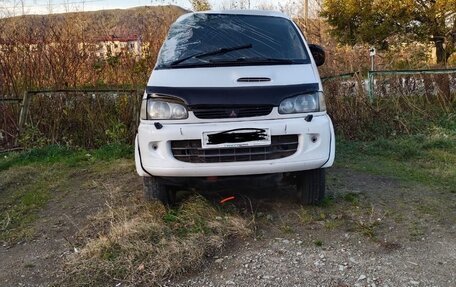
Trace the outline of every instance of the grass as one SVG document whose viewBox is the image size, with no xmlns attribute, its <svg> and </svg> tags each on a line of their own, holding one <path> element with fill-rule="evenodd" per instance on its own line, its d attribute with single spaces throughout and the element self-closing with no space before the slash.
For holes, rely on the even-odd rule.
<svg viewBox="0 0 456 287">
<path fill-rule="evenodd" d="M 343 199 L 348 202 L 352 203 L 353 205 L 357 205 L 359 202 L 359 194 L 351 192 L 347 193 L 346 192 L 343 196 Z"/>
<path fill-rule="evenodd" d="M 49 201 L 52 196 L 53 190 L 67 178 L 63 169 L 47 169 L 39 168 L 40 172 L 33 166 L 22 167 L 17 168 L 10 172 L 6 171 L 2 172 L 0 183 L 4 188 L 1 193 L 0 208 L 0 241 L 13 242 L 29 238 L 34 235 L 33 229 L 30 225 L 36 220 L 38 211 Z"/>
<path fill-rule="evenodd" d="M 360 216 L 355 222 L 356 226 L 356 230 L 362 234 L 363 235 L 369 238 L 376 239 L 376 231 L 380 224 L 380 223 L 377 219 L 375 212 L 376 211 L 372 208 L 371 213 L 370 211 L 369 216 Z"/>
<path fill-rule="evenodd" d="M 456 135 L 452 134 L 444 134 L 436 133 L 436 134 L 413 136 L 404 136 L 389 140 L 381 139 L 369 142 L 343 141 L 339 141 L 337 148 L 338 152 L 337 165 L 346 167 L 379 175 L 394 177 L 406 181 L 411 181 L 446 190 L 453 193 L 456 193 Z M 346 201 L 357 201 L 351 195 L 347 195 Z"/>
<path fill-rule="evenodd" d="M 51 200 L 54 195 L 65 188 L 75 167 L 91 167 L 95 168 L 102 162 L 110 161 L 121 158 L 132 157 L 131 147 L 123 145 L 109 145 L 96 150 L 90 151 L 82 149 L 72 149 L 60 146 L 50 146 L 23 152 L 4 154 L 0 160 L 0 240 L 11 243 L 30 238 L 34 235 L 32 224 L 37 218 L 39 211 Z"/>
<path fill-rule="evenodd" d="M 324 246 L 323 245 L 323 241 L 321 240 L 315 240 L 314 242 L 315 246 L 320 247 Z"/>
<path fill-rule="evenodd" d="M 63 200 L 66 194 L 78 190 L 82 193 L 86 188 L 106 199 L 105 208 L 91 217 L 90 223 L 85 226 L 78 227 L 78 232 L 69 243 L 77 250 L 64 266 L 65 272 L 61 282 L 57 282 L 57 286 L 114 286 L 118 284 L 152 286 L 157 285 L 164 280 L 185 272 L 201 267 L 207 257 L 219 252 L 231 239 L 248 236 L 251 232 L 249 219 L 241 218 L 236 210 L 215 206 L 202 197 L 198 196 L 188 199 L 179 207 L 167 209 L 157 202 L 145 202 L 142 197 L 142 191 L 138 178 L 133 169 L 132 147 L 119 145 L 109 145 L 96 150 L 74 149 L 58 146 L 50 146 L 23 152 L 7 154 L 0 159 L 0 240 L 11 244 L 19 241 L 34 238 L 34 226 L 39 226 L 40 212 L 47 210 L 46 206 L 54 199 L 58 200 L 58 204 L 71 204 L 67 208 L 74 208 L 74 203 Z"/>
<path fill-rule="evenodd" d="M 89 151 L 85 149 L 71 148 L 65 146 L 53 145 L 21 152 L 14 152 L 5 154 L 0 157 L 0 171 L 3 171 L 15 166 L 21 166 L 35 164 L 47 165 L 56 163 L 65 164 L 70 166 L 83 165 L 88 163 L 92 163 L 98 160 L 110 160 L 122 158 L 133 158 L 133 147 L 128 145 L 120 144 L 112 144 L 110 145 L 106 145 L 98 149 Z"/>
<path fill-rule="evenodd" d="M 235 214 L 229 213 L 213 206 L 203 198 L 199 196 L 194 197 L 187 201 L 179 208 L 167 210 L 160 204 L 155 202 L 149 203 L 139 200 L 119 198 L 119 192 L 114 190 L 114 202 L 109 203 L 110 208 L 97 216 L 96 221 L 100 224 L 110 226 L 93 239 L 82 243 L 80 253 L 73 256 L 66 267 L 66 276 L 60 285 L 69 286 L 114 286 L 119 283 L 133 286 L 157 286 L 164 280 L 185 272 L 199 269 L 207 257 L 219 252 L 230 238 L 248 236 L 251 232 L 248 222 Z"/>
<path fill-rule="evenodd" d="M 391 139 L 381 139 L 365 142 L 339 140 L 337 147 L 337 166 L 387 177 L 396 178 L 401 186 L 413 192 L 413 186 L 422 186 L 431 191 L 428 198 L 421 197 L 420 202 L 408 202 L 400 211 L 400 202 L 390 216 L 396 222 L 404 226 L 405 230 L 409 229 L 410 237 L 420 237 L 423 233 L 418 224 L 407 227 L 404 221 L 403 215 L 409 212 L 418 218 L 429 215 L 436 220 L 440 221 L 445 218 L 445 214 L 441 210 L 441 194 L 456 193 L 456 130 L 442 127 L 438 128 L 434 127 L 428 130 L 425 134 L 409 136 L 401 136 Z M 341 199 L 347 203 L 359 208 L 358 210 L 351 208 L 353 214 L 346 215 L 355 224 L 353 230 L 358 232 L 369 238 L 375 240 L 383 228 L 382 224 L 383 220 L 376 220 L 376 218 L 383 218 L 384 214 L 378 214 L 378 210 L 370 211 L 358 193 L 347 192 L 343 194 Z"/>
<path fill-rule="evenodd" d="M 376 240 L 377 231 L 381 226 L 381 222 L 384 214 L 372 206 L 369 202 L 363 201 L 357 193 L 352 193 L 338 192 L 328 198 L 331 198 L 330 204 L 326 204 L 314 206 L 304 206 L 293 212 L 297 224 L 301 226 L 312 226 L 316 228 L 324 227 L 325 229 L 330 231 L 342 229 L 348 232 L 356 232 L 371 239 Z M 283 222 L 282 226 L 290 224 L 287 222 Z M 315 244 L 319 246 L 316 240 Z"/>
</svg>

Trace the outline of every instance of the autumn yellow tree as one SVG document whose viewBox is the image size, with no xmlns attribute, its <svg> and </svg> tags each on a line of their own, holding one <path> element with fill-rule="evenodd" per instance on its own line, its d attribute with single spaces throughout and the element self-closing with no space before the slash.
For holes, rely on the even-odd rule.
<svg viewBox="0 0 456 287">
<path fill-rule="evenodd" d="M 209 10 L 211 9 L 211 5 L 210 5 L 209 1 L 205 0 L 191 0 L 192 7 L 194 11 L 204 11 Z"/>
<path fill-rule="evenodd" d="M 443 63 L 455 52 L 456 34 L 456 0 L 325 0 L 323 7 L 322 16 L 326 18 L 329 24 L 333 27 L 332 32 L 340 42 L 347 44 L 366 43 L 382 48 L 387 48 L 392 44 L 401 44 L 408 41 L 433 42 L 436 49 L 436 55 L 438 63 Z"/>
</svg>

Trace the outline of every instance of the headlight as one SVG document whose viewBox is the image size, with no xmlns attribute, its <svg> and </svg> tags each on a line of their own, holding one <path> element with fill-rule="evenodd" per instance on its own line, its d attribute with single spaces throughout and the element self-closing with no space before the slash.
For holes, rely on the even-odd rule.
<svg viewBox="0 0 456 287">
<path fill-rule="evenodd" d="M 323 93 L 319 92 L 315 92 L 317 93 L 299 95 L 294 97 L 283 100 L 280 104 L 279 109 L 279 113 L 282 114 L 305 113 L 322 111 L 326 111 L 326 107 Z"/>
<path fill-rule="evenodd" d="M 184 119 L 188 118 L 188 112 L 185 106 L 177 103 L 169 102 L 159 98 L 155 99 L 156 98 L 150 98 L 148 99 L 144 99 L 141 106 L 141 119 L 148 120 L 177 120 Z"/>
</svg>

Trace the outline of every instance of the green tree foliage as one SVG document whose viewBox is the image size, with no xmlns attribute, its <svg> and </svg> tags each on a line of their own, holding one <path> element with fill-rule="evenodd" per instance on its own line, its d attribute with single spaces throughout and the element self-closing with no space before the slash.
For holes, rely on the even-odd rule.
<svg viewBox="0 0 456 287">
<path fill-rule="evenodd" d="M 431 41 L 435 44 L 438 63 L 443 63 L 455 52 L 456 32 L 456 0 L 326 0 L 323 5 L 322 16 L 326 18 L 329 24 L 333 27 L 332 32 L 341 43 L 348 44 L 367 43 L 385 49 L 392 44 L 400 44 L 410 41 L 427 42 Z"/>
<path fill-rule="evenodd" d="M 192 7 L 194 11 L 203 11 L 210 10 L 211 8 L 211 6 L 208 0 L 191 0 Z"/>
</svg>

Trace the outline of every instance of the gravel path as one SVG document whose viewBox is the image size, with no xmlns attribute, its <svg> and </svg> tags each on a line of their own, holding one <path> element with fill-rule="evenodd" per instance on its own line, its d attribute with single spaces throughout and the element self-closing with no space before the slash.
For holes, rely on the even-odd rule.
<svg viewBox="0 0 456 287">
<path fill-rule="evenodd" d="M 339 195 L 333 204 L 326 208 L 302 208 L 293 203 L 276 198 L 260 207 L 263 220 L 259 218 L 257 239 L 243 242 L 230 250 L 226 250 L 220 257 L 211 258 L 201 271 L 177 282 L 169 282 L 164 286 L 327 286 L 456 286 L 456 218 L 455 195 L 401 183 L 391 179 L 345 170 L 335 170 L 330 173 L 330 188 L 332 192 Z M 297 219 L 303 210 L 317 215 L 316 219 L 308 220 L 303 225 L 302 216 Z M 358 204 L 347 203 L 343 198 L 348 193 L 359 199 Z"/>
<path fill-rule="evenodd" d="M 355 235 L 346 234 L 338 240 L 336 239 L 324 248 L 309 246 L 306 238 L 296 236 L 289 239 L 275 238 L 253 243 L 246 243 L 231 255 L 215 259 L 212 264 L 195 277 L 183 282 L 176 286 L 373 286 L 456 286 L 456 272 L 454 263 L 456 262 L 456 248 L 454 242 L 445 242 L 438 238 L 431 236 L 422 241 L 416 242 L 398 250 L 386 252 L 382 246 Z"/>
</svg>

